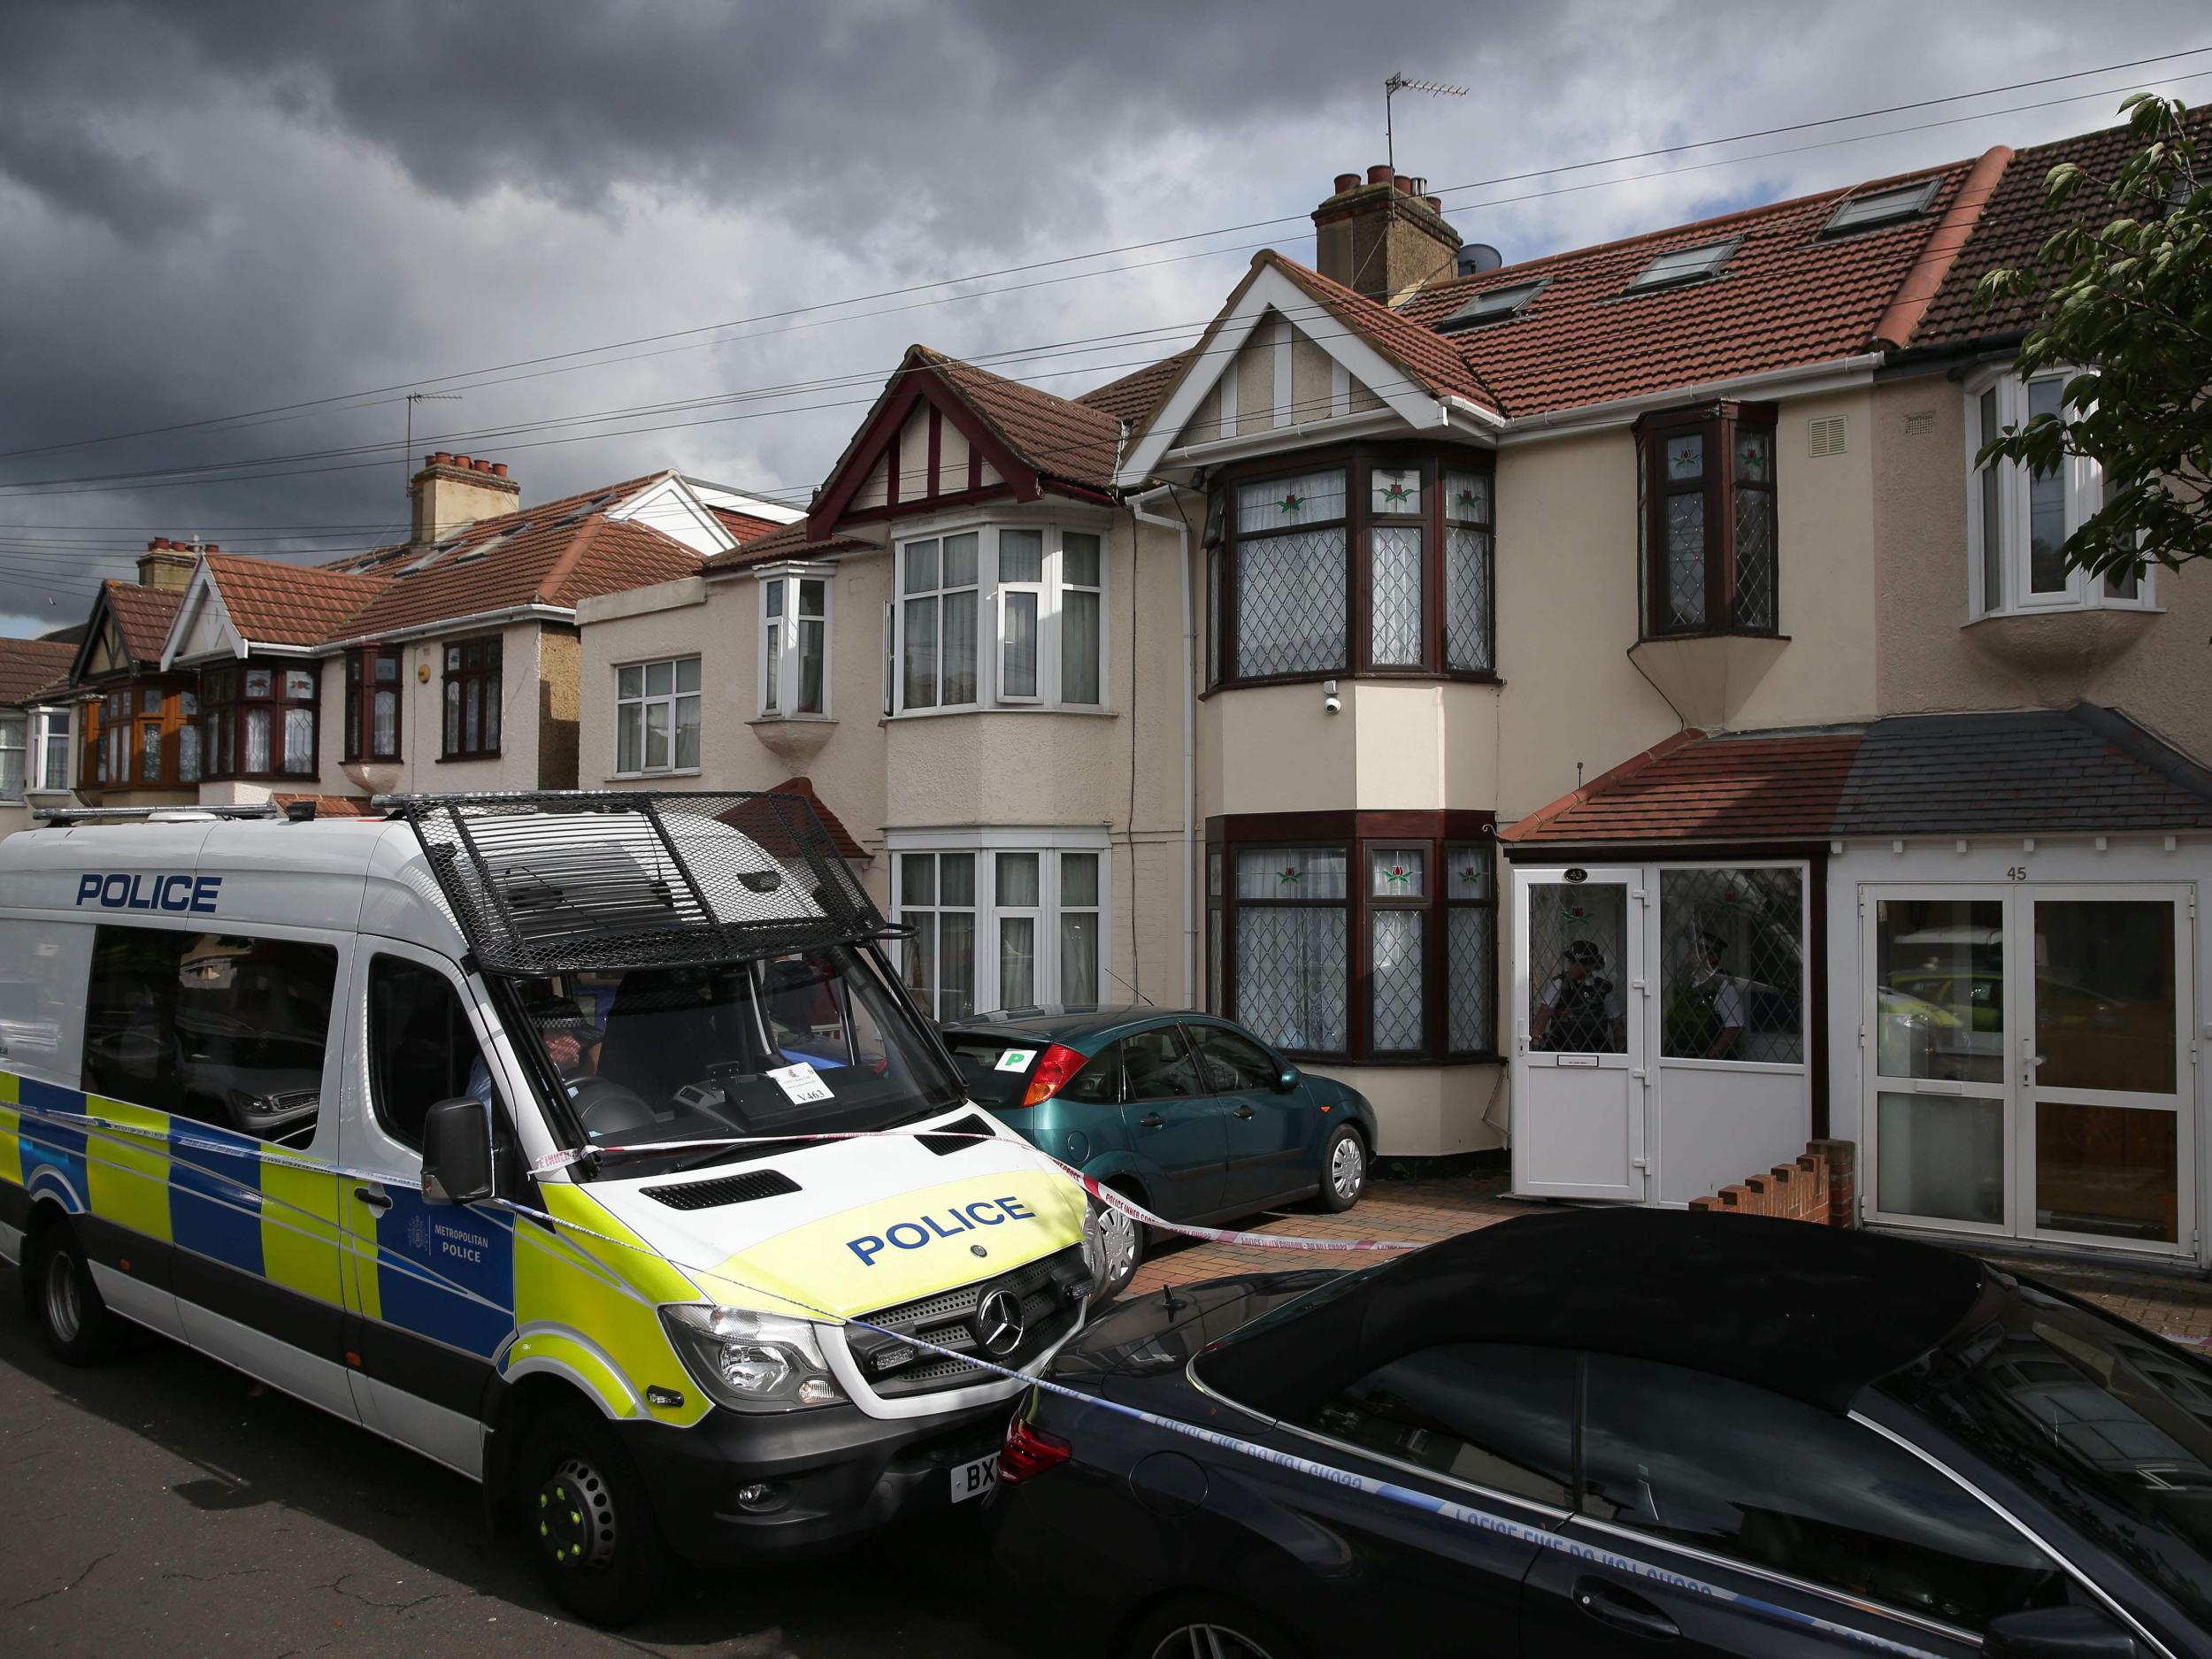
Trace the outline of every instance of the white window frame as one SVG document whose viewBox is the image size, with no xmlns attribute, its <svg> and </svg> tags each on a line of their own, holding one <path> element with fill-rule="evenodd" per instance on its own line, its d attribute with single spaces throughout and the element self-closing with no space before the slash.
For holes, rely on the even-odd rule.
<svg viewBox="0 0 2212 1659">
<path fill-rule="evenodd" d="M 987 828 L 891 830 L 885 846 L 893 856 L 890 885 L 893 923 L 903 921 L 902 856 L 969 852 L 976 855 L 973 984 L 976 1013 L 992 1011 L 1002 1006 L 1000 962 L 1001 916 L 1035 918 L 1035 1001 L 1047 1005 L 1061 1003 L 1061 854 L 1070 852 L 1094 855 L 1098 861 L 1098 903 L 1069 907 L 1073 914 L 1095 914 L 1098 958 L 1094 974 L 1098 1005 L 1110 1004 L 1113 907 L 1111 846 L 1104 829 L 990 826 Z M 1037 854 L 1039 860 L 1039 895 L 1035 906 L 998 905 L 996 854 Z M 904 941 L 898 942 L 898 967 L 905 972 Z"/>
<path fill-rule="evenodd" d="M 27 788 L 41 793 L 68 793 L 73 787 L 71 774 L 74 761 L 74 725 L 72 709 L 65 705 L 42 706 L 31 710 Z M 50 741 L 57 739 L 62 742 L 61 765 L 58 775 L 47 764 Z"/>
<path fill-rule="evenodd" d="M 2019 426 L 2029 419 L 2030 383 L 2007 368 L 1993 368 L 1964 381 L 1964 442 L 1969 615 L 1973 618 L 2104 609 L 2156 610 L 2154 564 L 2145 563 L 2133 595 L 2113 594 L 2106 579 L 2070 569 L 2063 589 L 2039 594 L 2031 592 L 2031 478 L 2018 462 L 1997 461 L 1997 531 L 2002 603 L 1990 606 L 1985 590 L 1984 472 L 1975 459 L 1986 436 L 1982 431 L 1982 397 L 1994 392 L 1997 430 Z M 2101 467 L 2090 457 L 2070 456 L 2062 464 L 2065 484 L 2065 533 L 2070 537 L 2102 503 Z M 2065 383 L 2076 372 L 2055 368 L 2032 376 L 2032 381 Z"/>
<path fill-rule="evenodd" d="M 790 562 L 763 567 L 756 572 L 759 594 L 756 675 L 756 719 L 829 720 L 833 718 L 833 567 L 826 564 Z M 822 706 L 818 710 L 799 711 L 801 623 L 818 619 L 823 630 L 821 693 Z M 806 580 L 822 583 L 822 611 L 819 618 L 803 616 L 799 606 Z M 778 681 L 772 707 L 769 665 L 772 630 L 781 629 Z M 769 616 L 770 593 L 780 584 L 781 617 Z"/>
<path fill-rule="evenodd" d="M 1108 713 L 1112 614 L 1110 602 L 1110 527 L 1109 521 L 1010 517 L 1002 521 L 969 519 L 913 525 L 891 541 L 892 597 L 887 612 L 885 711 L 893 718 L 905 718 L 991 710 L 1028 710 Z M 979 534 L 976 601 L 978 605 L 977 689 L 973 703 L 908 707 L 905 701 L 905 557 L 908 546 L 972 532 Z M 1064 665 L 1065 595 L 1073 590 L 1097 594 L 1099 612 L 1099 698 L 1087 703 L 1066 701 Z M 1009 693 L 1005 687 L 1009 595 L 1035 593 L 1038 604 L 1037 682 L 1034 695 Z M 1000 575 L 1000 534 L 1006 529 L 1041 531 L 1044 549 L 1041 579 L 1002 581 Z M 1071 583 L 1065 575 L 1064 535 L 1070 531 L 1099 538 L 1099 580 L 1095 583 Z M 939 684 L 943 672 L 943 593 L 939 588 Z"/>
<path fill-rule="evenodd" d="M 615 712 L 611 777 L 618 779 L 698 775 L 703 767 L 698 761 L 687 765 L 676 764 L 680 750 L 678 704 L 686 698 L 696 699 L 700 705 L 700 745 L 703 762 L 704 736 L 703 658 L 696 652 L 618 663 L 612 667 Z M 648 710 L 657 703 L 668 705 L 669 764 L 659 767 L 647 764 Z M 621 747 L 626 710 L 639 709 L 639 767 L 626 770 L 620 768 Z M 685 661 L 699 664 L 700 675 L 698 687 L 689 691 L 679 690 L 677 669 Z M 664 665 L 670 667 L 670 689 L 664 694 L 649 690 L 650 668 Z M 641 691 L 636 696 L 626 695 L 621 689 L 623 674 L 632 669 L 640 672 Z"/>
<path fill-rule="evenodd" d="M 0 802 L 20 804 L 31 786 L 30 766 L 32 756 L 30 743 L 31 718 L 27 711 L 10 710 L 0 713 L 0 754 L 12 753 L 18 757 L 17 779 L 12 786 L 0 784 Z"/>
</svg>

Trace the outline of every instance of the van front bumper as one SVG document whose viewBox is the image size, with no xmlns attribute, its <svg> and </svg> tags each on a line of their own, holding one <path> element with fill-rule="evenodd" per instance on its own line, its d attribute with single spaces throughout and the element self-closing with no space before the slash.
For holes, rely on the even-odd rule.
<svg viewBox="0 0 2212 1659">
<path fill-rule="evenodd" d="M 695 1563 L 715 1565 L 828 1552 L 902 1519 L 949 1506 L 952 1469 L 999 1450 L 1012 1402 L 917 1419 L 877 1419 L 849 1404 L 779 1415 L 751 1416 L 722 1408 L 687 1429 L 640 1420 L 620 1425 L 618 1430 L 648 1487 L 664 1535 L 674 1554 Z M 766 1508 L 741 1508 L 739 1490 L 764 1482 L 771 1489 Z"/>
</svg>

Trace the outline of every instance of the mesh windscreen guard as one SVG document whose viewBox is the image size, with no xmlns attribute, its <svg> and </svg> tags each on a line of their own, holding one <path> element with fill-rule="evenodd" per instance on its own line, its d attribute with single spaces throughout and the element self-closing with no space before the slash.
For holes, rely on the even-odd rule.
<svg viewBox="0 0 2212 1659">
<path fill-rule="evenodd" d="M 385 797 L 378 806 L 412 824 L 457 924 L 485 972 L 532 976 L 565 971 L 610 971 L 717 963 L 882 937 L 887 926 L 804 797 L 796 795 L 608 791 Z"/>
</svg>

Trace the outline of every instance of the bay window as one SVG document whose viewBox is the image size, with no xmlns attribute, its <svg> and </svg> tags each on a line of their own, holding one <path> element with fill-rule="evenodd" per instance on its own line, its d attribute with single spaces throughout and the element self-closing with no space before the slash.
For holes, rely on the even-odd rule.
<svg viewBox="0 0 2212 1659">
<path fill-rule="evenodd" d="M 1045 1005 L 1097 1006 L 1105 973 L 1106 853 L 1103 833 L 1088 832 L 995 830 L 895 834 L 895 922 L 911 932 L 900 944 L 904 980 L 926 1010 L 940 1020 L 963 1019 L 980 1010 Z M 909 849 L 902 843 L 916 836 L 936 844 Z"/>
<path fill-rule="evenodd" d="M 1644 416 L 1635 423 L 1639 465 L 1644 637 L 1776 634 L 1779 628 L 1774 410 L 1768 404 L 1722 403 Z"/>
<path fill-rule="evenodd" d="M 1977 618 L 2040 611 L 2149 607 L 2153 603 L 2151 566 L 2097 576 L 2069 567 L 2062 552 L 2067 539 L 2103 504 L 2103 481 L 2098 463 L 2086 457 L 2065 457 L 2053 471 L 2035 472 L 2008 459 L 1978 460 L 1982 446 L 2042 415 L 2063 419 L 2063 390 L 2071 373 L 2057 371 L 2026 380 L 2007 372 L 1986 373 L 1967 383 L 1966 429 L 1968 460 L 1967 518 L 1971 611 Z"/>
<path fill-rule="evenodd" d="M 203 676 L 200 703 L 204 735 L 201 756 L 209 779 L 311 779 L 317 776 L 318 666 L 249 661 L 211 668 Z M 158 770 L 153 746 L 148 746 L 146 757 Z"/>
<path fill-rule="evenodd" d="M 1298 472 L 1235 468 L 1216 487 L 1206 530 L 1206 587 L 1210 614 L 1206 670 L 1209 685 L 1331 677 L 1349 674 L 1490 677 L 1493 672 L 1492 475 L 1486 454 L 1442 453 L 1394 445 L 1327 452 L 1328 465 L 1308 463 Z"/>
<path fill-rule="evenodd" d="M 403 655 L 399 648 L 370 646 L 347 653 L 344 663 L 344 729 L 341 754 L 345 761 L 397 761 L 400 757 L 400 687 Z"/>
<path fill-rule="evenodd" d="M 1210 821 L 1206 879 L 1209 1007 L 1241 1022 L 1279 1049 L 1312 1056 L 1376 1061 L 1431 1061 L 1494 1055 L 1495 925 L 1488 815 L 1465 812 L 1337 812 L 1224 817 Z"/>
<path fill-rule="evenodd" d="M 887 620 L 887 712 L 987 707 L 1096 708 L 1102 703 L 1105 541 L 1100 534 L 1035 524 L 1002 526 L 901 541 L 895 550 L 899 597 Z"/>
<path fill-rule="evenodd" d="M 695 656 L 617 667 L 616 773 L 624 776 L 697 770 L 701 763 L 701 659 Z"/>
<path fill-rule="evenodd" d="M 495 758 L 501 751 L 503 640 L 495 634 L 444 644 L 442 759 Z"/>
<path fill-rule="evenodd" d="M 826 567 L 787 565 L 768 568 L 758 575 L 761 601 L 758 710 L 761 718 L 828 717 L 829 572 Z"/>
</svg>

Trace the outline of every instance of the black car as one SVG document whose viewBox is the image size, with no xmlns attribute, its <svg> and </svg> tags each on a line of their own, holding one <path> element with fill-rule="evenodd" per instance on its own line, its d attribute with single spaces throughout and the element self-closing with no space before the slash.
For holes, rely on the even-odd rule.
<svg viewBox="0 0 2212 1659">
<path fill-rule="evenodd" d="M 1325 1655 L 2212 1655 L 2212 1365 L 2062 1294 L 1939 1248 L 1776 1219 L 1618 1210 L 1549 1212 L 1503 1223 L 1363 1271 L 1256 1274 L 1152 1294 L 1114 1308 L 1059 1356 L 1051 1375 L 1087 1398 L 1033 1393 L 1010 1423 L 992 1507 L 993 1559 L 1016 1607 L 1054 1609 L 1053 1645 L 1150 1659 L 1322 1659 Z M 1298 1460 L 1285 1465 L 1107 1409 L 1113 1401 Z"/>
</svg>

